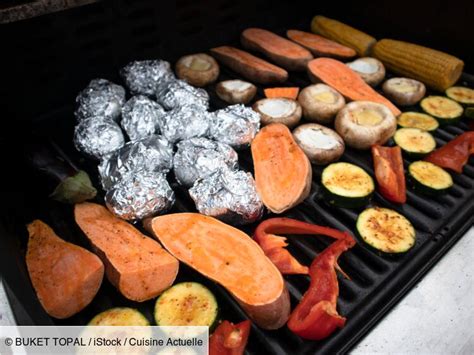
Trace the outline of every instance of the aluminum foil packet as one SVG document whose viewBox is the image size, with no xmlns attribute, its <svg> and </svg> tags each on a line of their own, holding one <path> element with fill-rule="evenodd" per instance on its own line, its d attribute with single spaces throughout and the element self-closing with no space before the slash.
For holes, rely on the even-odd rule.
<svg viewBox="0 0 474 355">
<path fill-rule="evenodd" d="M 169 62 L 162 60 L 144 60 L 142 61 L 135 61 L 128 64 L 123 68 L 121 69 L 120 73 L 131 93 L 135 95 L 140 94 L 149 96 L 153 96 L 159 83 L 162 81 L 167 81 L 175 78 Z"/>
<path fill-rule="evenodd" d="M 162 128 L 162 134 L 166 139 L 172 143 L 196 137 L 203 137 L 208 135 L 210 125 L 212 118 L 212 114 L 204 110 L 201 106 L 191 105 L 187 106 L 178 107 L 168 112 L 165 118 Z"/>
<path fill-rule="evenodd" d="M 125 89 L 121 86 L 113 83 L 105 79 L 93 79 L 85 89 L 80 92 L 76 98 L 77 108 L 75 112 L 76 119 L 81 120 L 93 116 L 109 118 L 116 120 L 121 114 L 121 108 L 125 101 Z"/>
<path fill-rule="evenodd" d="M 158 172 L 166 175 L 172 167 L 173 161 L 173 147 L 165 138 L 159 135 L 154 135 L 139 141 L 129 142 L 120 149 L 116 151 L 107 159 L 105 159 L 100 163 L 98 168 L 102 186 L 105 190 L 109 190 L 115 185 L 123 180 L 130 179 L 130 176 L 135 174 L 140 171 Z"/>
<path fill-rule="evenodd" d="M 249 146 L 255 136 L 258 132 L 260 127 L 260 115 L 252 109 L 241 104 L 232 105 L 220 110 L 214 112 L 209 134 L 210 137 L 216 140 L 227 144 L 238 150 Z"/>
<path fill-rule="evenodd" d="M 196 205 L 197 210 L 203 214 L 217 218 L 227 223 L 238 225 L 250 223 L 258 220 L 262 217 L 264 209 L 262 202 L 259 197 L 256 190 L 255 182 L 251 174 L 240 170 L 233 170 L 225 168 L 204 179 L 197 180 L 189 192 Z"/>
<path fill-rule="evenodd" d="M 176 80 L 161 81 L 156 89 L 156 99 L 165 109 L 170 110 L 177 107 L 193 105 L 201 107 L 206 111 L 209 107 L 209 94 L 203 89 L 194 87 L 182 80 Z"/>
<path fill-rule="evenodd" d="M 133 97 L 125 103 L 125 104 L 122 108 L 122 114 L 121 125 L 127 134 L 131 141 L 139 140 L 160 132 L 163 121 L 166 114 L 165 110 L 156 102 L 143 95 L 139 95 Z"/>
<path fill-rule="evenodd" d="M 106 205 L 110 211 L 119 217 L 128 220 L 138 220 L 156 215 L 165 212 L 171 208 L 175 201 L 175 195 L 163 173 L 146 171 L 142 171 L 133 174 L 117 183 L 114 187 L 107 192 L 105 198 Z"/>
<path fill-rule="evenodd" d="M 73 138 L 76 149 L 98 160 L 106 158 L 112 153 L 120 148 L 124 145 L 125 141 L 122 131 L 116 122 L 109 118 L 104 118 L 99 116 L 94 116 L 82 120 L 76 125 Z"/>
<path fill-rule="evenodd" d="M 173 168 L 176 179 L 182 185 L 188 187 L 192 186 L 196 180 L 206 178 L 215 172 L 225 167 L 227 167 L 233 170 L 238 168 L 238 156 L 234 149 L 228 145 L 223 143 L 213 141 L 206 138 L 194 138 L 182 141 L 177 144 L 177 151 L 174 156 L 173 161 Z"/>
</svg>

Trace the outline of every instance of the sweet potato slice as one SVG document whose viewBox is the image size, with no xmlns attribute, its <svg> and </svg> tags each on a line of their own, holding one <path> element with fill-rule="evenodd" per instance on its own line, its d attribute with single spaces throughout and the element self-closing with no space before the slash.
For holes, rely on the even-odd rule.
<svg viewBox="0 0 474 355">
<path fill-rule="evenodd" d="M 170 253 L 183 262 L 207 277 L 220 284 L 228 290 L 249 316 L 261 327 L 267 329 L 276 329 L 282 327 L 287 321 L 290 310 L 289 295 L 284 281 L 280 272 L 266 256 L 258 244 L 243 232 L 211 217 L 195 213 L 177 213 L 156 217 L 147 221 L 145 225 Z"/>
<path fill-rule="evenodd" d="M 305 154 L 295 141 L 290 131 L 285 125 L 278 123 L 274 123 L 262 128 L 251 143 L 251 151 L 254 164 L 256 187 L 259 195 L 266 207 L 275 213 L 281 213 L 289 209 L 303 201 L 309 194 L 311 186 L 312 174 L 312 170 L 310 162 Z"/>
<path fill-rule="evenodd" d="M 245 48 L 262 53 L 271 60 L 277 64 L 288 70 L 300 71 L 304 71 L 308 62 L 313 58 L 311 52 L 299 45 L 289 40 L 264 29 L 256 28 L 248 28 L 241 33 L 241 43 Z"/>
<path fill-rule="evenodd" d="M 54 318 L 62 319 L 67 318 L 79 312 L 89 304 L 97 293 L 102 282 L 104 271 L 104 265 L 97 256 L 85 249 L 60 239 L 48 225 L 38 219 L 27 226 L 29 235 L 26 257 L 27 268 L 34 288 L 41 304 L 47 313 Z"/>
<path fill-rule="evenodd" d="M 243 75 L 248 81 L 264 84 L 280 83 L 286 81 L 288 77 L 287 71 L 247 52 L 230 46 L 223 46 L 219 47 L 213 48 L 210 51 L 213 56 L 219 61 L 230 68 L 237 73 Z"/>
<path fill-rule="evenodd" d="M 308 62 L 308 73 L 311 79 L 316 82 L 321 81 L 330 86 L 336 90 L 349 100 L 358 101 L 370 101 L 383 104 L 389 108 L 396 117 L 402 112 L 387 99 L 378 93 L 367 84 L 363 80 L 360 76 L 343 63 L 337 60 L 329 58 L 318 58 Z"/>
<path fill-rule="evenodd" d="M 319 35 L 297 30 L 287 30 L 287 36 L 288 38 L 309 50 L 315 57 L 331 57 L 344 60 L 345 59 L 350 59 L 356 55 L 356 51 L 353 49 L 328 39 Z"/>
<path fill-rule="evenodd" d="M 90 203 L 82 203 L 76 205 L 74 210 L 76 222 L 89 239 L 97 254 L 105 264 L 106 277 L 128 299 L 140 302 L 154 298 L 170 286 L 175 280 L 178 270 L 179 262 L 154 240 L 144 235 L 130 224 L 116 217 L 101 205 Z"/>
</svg>

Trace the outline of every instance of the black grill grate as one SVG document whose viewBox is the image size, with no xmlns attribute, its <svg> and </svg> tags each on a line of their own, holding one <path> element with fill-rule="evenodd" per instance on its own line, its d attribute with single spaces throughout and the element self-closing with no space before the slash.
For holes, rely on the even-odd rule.
<svg viewBox="0 0 474 355">
<path fill-rule="evenodd" d="M 72 10 L 59 16 L 52 15 L 32 20 L 27 27 L 14 23 L 9 29 L 21 39 L 16 57 L 20 64 L 12 67 L 16 93 L 37 95 L 29 100 L 30 105 L 17 106 L 22 97 L 14 96 L 9 85 L 0 89 L 7 99 L 16 104 L 6 111 L 18 120 L 35 120 L 28 129 L 55 141 L 84 169 L 90 173 L 98 187 L 95 163 L 86 160 L 75 151 L 71 141 L 73 125 L 72 107 L 75 94 L 91 79 L 100 76 L 119 82 L 118 69 L 132 59 L 162 57 L 171 60 L 182 54 L 205 50 L 210 47 L 235 41 L 240 30 L 251 25 L 273 28 L 283 28 L 276 16 L 261 16 L 270 10 L 266 1 L 248 2 L 222 1 L 217 5 L 211 0 L 200 2 L 182 0 L 158 6 L 147 0 L 128 1 L 106 2 Z M 340 279 L 339 312 L 349 319 L 345 327 L 322 342 L 309 342 L 296 337 L 285 327 L 276 331 L 265 331 L 253 326 L 247 351 L 251 354 L 309 352 L 331 353 L 347 351 L 379 320 L 456 241 L 473 222 L 474 202 L 474 159 L 471 158 L 462 175 L 454 175 L 454 186 L 447 195 L 434 198 L 420 197 L 409 190 L 407 204 L 395 207 L 376 192 L 373 204 L 395 209 L 411 220 L 417 230 L 417 243 L 409 253 L 397 256 L 384 255 L 359 244 L 341 257 L 340 264 L 353 280 Z M 34 218 L 45 219 L 63 238 L 87 247 L 87 241 L 73 221 L 71 209 L 47 200 L 45 186 L 40 178 L 20 164 L 22 144 L 26 139 L 24 126 L 18 135 L 14 132 L 3 140 L 2 151 L 11 153 L 5 156 L 4 166 L 10 167 L 0 226 L 2 274 L 19 324 L 84 324 L 100 311 L 113 306 L 126 305 L 139 308 L 152 320 L 153 301 L 137 304 L 126 300 L 106 281 L 93 303 L 78 315 L 63 321 L 54 321 L 45 314 L 35 296 L 27 275 L 24 258 L 27 237 L 24 225 Z M 311 195 L 305 202 L 283 215 L 353 232 L 358 211 L 331 207 L 321 200 L 318 189 L 322 168 L 313 166 L 313 186 Z M 236 322 L 245 318 L 245 314 L 225 290 L 182 265 L 178 280 L 194 279 L 205 284 L 217 295 L 223 317 Z M 289 239 L 289 251 L 303 263 L 309 264 L 316 254 L 329 244 L 330 240 L 300 236 Z M 286 276 L 293 307 L 310 284 L 307 276 Z M 372 162 L 369 153 L 347 149 L 341 160 L 361 166 L 373 176 Z M 466 122 L 439 129 L 434 134 L 439 146 L 468 129 Z M 186 192 L 175 185 L 178 199 L 173 211 L 192 211 L 195 207 Z M 306 74 L 292 74 L 287 85 L 303 87 L 309 84 Z M 240 165 L 247 170 L 252 171 L 251 155 L 247 151 L 240 154 Z M 212 110 L 225 106 L 210 87 Z M 221 80 L 236 77 L 231 71 L 222 68 Z M 289 10 L 287 22 L 298 23 Z M 275 5 L 273 14 L 283 13 L 279 5 Z M 24 84 L 31 77 L 29 91 L 25 91 Z M 297 18 L 305 18 L 304 29 L 311 13 Z M 243 11 L 250 4 L 253 11 Z M 259 87 L 258 95 L 262 98 L 263 90 Z M 244 228 L 249 234 L 254 226 Z M 466 76 L 467 85 L 474 85 Z M 10 38 L 5 47 L 13 44 Z M 31 28 L 42 28 L 32 33 Z M 411 162 L 405 159 L 405 168 Z"/>
</svg>

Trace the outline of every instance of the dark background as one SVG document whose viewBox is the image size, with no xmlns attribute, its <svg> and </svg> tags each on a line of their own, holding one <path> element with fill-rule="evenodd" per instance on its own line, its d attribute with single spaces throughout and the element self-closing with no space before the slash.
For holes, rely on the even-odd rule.
<svg viewBox="0 0 474 355">
<path fill-rule="evenodd" d="M 154 0 L 120 0 L 107 1 L 0 26 L 1 52 L 3 61 L 0 94 L 2 120 L 8 120 L 9 124 L 40 119 L 55 110 L 73 105 L 74 97 L 92 78 L 101 77 L 119 81 L 117 70 L 131 60 L 151 58 L 163 58 L 173 61 L 183 54 L 206 50 L 210 47 L 236 41 L 241 30 L 249 26 L 257 26 L 280 31 L 291 27 L 308 30 L 311 19 L 315 14 L 323 14 L 347 23 L 378 38 L 392 38 L 414 42 L 444 51 L 460 57 L 466 62 L 466 71 L 472 73 L 474 66 L 474 54 L 473 27 L 474 1 L 442 1 L 438 0 L 377 2 L 360 0 L 356 2 L 330 1 L 201 0 L 158 1 Z M 11 134 L 10 130 L 2 130 L 0 137 Z"/>
</svg>

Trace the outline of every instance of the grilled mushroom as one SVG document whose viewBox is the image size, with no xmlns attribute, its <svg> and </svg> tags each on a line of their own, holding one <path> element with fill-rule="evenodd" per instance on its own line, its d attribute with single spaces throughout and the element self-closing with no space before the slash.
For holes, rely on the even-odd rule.
<svg viewBox="0 0 474 355">
<path fill-rule="evenodd" d="M 176 75 L 190 84 L 194 86 L 201 87 L 205 86 L 217 80 L 219 73 L 219 66 L 215 59 L 208 55 L 203 53 L 198 53 L 184 56 L 180 58 L 176 64 Z"/>
<path fill-rule="evenodd" d="M 253 109 L 261 115 L 261 125 L 267 125 L 271 123 L 280 123 L 284 124 L 290 128 L 292 128 L 297 125 L 301 118 L 302 114 L 302 109 L 299 103 L 294 100 L 286 98 L 266 98 L 258 101 L 253 105 Z"/>
<path fill-rule="evenodd" d="M 413 105 L 420 101 L 425 95 L 426 91 L 426 87 L 422 82 L 412 79 L 400 77 L 392 78 L 384 82 L 382 88 L 387 97 L 395 103 L 401 106 L 406 106 Z"/>
<path fill-rule="evenodd" d="M 345 106 L 345 100 L 341 94 L 329 86 L 324 84 L 315 84 L 307 87 L 302 90 L 298 97 L 298 101 L 302 107 L 304 118 L 310 121 L 326 124 L 332 123 L 334 116 Z"/>
<path fill-rule="evenodd" d="M 370 57 L 362 57 L 352 62 L 345 64 L 348 66 L 355 72 L 360 75 L 365 82 L 371 86 L 377 86 L 384 79 L 385 75 L 385 68 L 382 62 L 374 58 Z"/>
<path fill-rule="evenodd" d="M 218 97 L 230 104 L 240 104 L 238 103 L 246 104 L 250 102 L 254 97 L 257 91 L 256 86 L 249 82 L 241 80 L 236 79 L 234 80 L 227 80 L 221 82 L 216 85 L 216 92 Z"/>
</svg>

